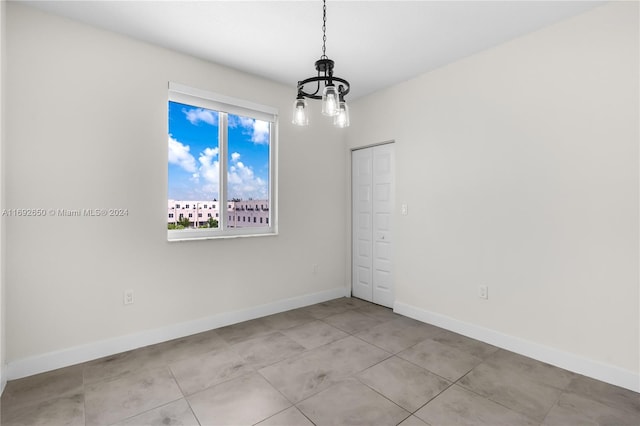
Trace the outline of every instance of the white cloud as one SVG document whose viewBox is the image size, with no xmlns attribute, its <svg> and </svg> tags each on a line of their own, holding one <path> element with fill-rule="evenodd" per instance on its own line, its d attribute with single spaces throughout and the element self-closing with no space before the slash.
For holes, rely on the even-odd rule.
<svg viewBox="0 0 640 426">
<path fill-rule="evenodd" d="M 253 125 L 252 142 L 259 144 L 264 144 L 269 143 L 269 122 L 258 120 L 254 120 Z"/>
<path fill-rule="evenodd" d="M 179 166 L 188 172 L 193 173 L 196 171 L 196 165 L 195 158 L 190 153 L 190 148 L 188 145 L 184 145 L 169 135 L 168 142 L 168 162 Z"/>
<path fill-rule="evenodd" d="M 203 152 L 201 155 L 202 157 L 202 155 L 213 158 L 213 157 L 217 156 L 219 152 L 219 148 L 211 148 L 207 147 Z"/>
<path fill-rule="evenodd" d="M 211 125 L 215 125 L 217 121 L 217 114 L 212 111 L 200 108 L 196 108 L 187 110 L 185 109 L 182 110 L 188 120 L 191 124 L 196 125 L 200 122 L 204 122 Z"/>
<path fill-rule="evenodd" d="M 269 144 L 269 122 L 250 118 L 230 115 L 229 118 L 229 127 L 236 127 L 241 126 L 245 131 L 245 133 L 250 135 L 253 143 L 260 144 Z"/>
<path fill-rule="evenodd" d="M 245 117 L 238 117 L 241 126 L 247 128 L 252 128 L 255 120 L 251 118 Z"/>
<path fill-rule="evenodd" d="M 202 192 L 205 193 L 213 194 L 214 198 L 218 196 L 219 172 L 219 162 L 217 158 L 219 152 L 218 148 L 206 148 L 200 155 L 199 159 L 200 165 L 198 169 L 198 174 L 204 181 L 202 188 Z"/>
<path fill-rule="evenodd" d="M 169 136 L 169 163 L 178 165 L 190 174 L 189 178 L 193 185 L 191 191 L 191 198 L 197 198 L 206 199 L 219 198 L 219 178 L 220 174 L 219 149 L 206 147 L 200 154 L 197 159 L 190 153 L 190 147 Z M 227 176 L 228 194 L 229 198 L 251 199 L 268 199 L 268 181 L 260 177 L 256 176 L 253 169 L 240 160 L 242 155 L 237 152 L 231 152 Z"/>
<path fill-rule="evenodd" d="M 229 165 L 229 169 L 227 177 L 230 198 L 252 199 L 266 199 L 268 196 L 268 182 L 259 177 L 255 176 L 253 169 L 240 161 L 240 154 L 234 152 L 231 156 L 232 164 Z"/>
</svg>

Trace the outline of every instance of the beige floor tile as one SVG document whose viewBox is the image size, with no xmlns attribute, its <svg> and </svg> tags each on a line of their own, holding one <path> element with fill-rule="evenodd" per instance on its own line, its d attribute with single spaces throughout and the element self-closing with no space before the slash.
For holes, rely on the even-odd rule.
<svg viewBox="0 0 640 426">
<path fill-rule="evenodd" d="M 316 319 L 322 319 L 332 315 L 344 312 L 350 308 L 343 303 L 333 303 L 329 302 L 325 302 L 308 306 L 302 309 L 310 315 Z"/>
<path fill-rule="evenodd" d="M 344 297 L 338 298 L 327 302 L 336 306 L 340 306 L 349 309 L 356 309 L 372 305 L 372 303 L 363 300 L 358 298 L 352 297 Z"/>
<path fill-rule="evenodd" d="M 189 395 L 225 381 L 233 379 L 249 373 L 253 371 L 251 367 L 237 352 L 230 348 L 216 350 L 202 355 L 182 360 L 169 366 L 177 382 L 185 395 Z"/>
<path fill-rule="evenodd" d="M 605 403 L 598 399 L 598 395 L 591 394 L 589 398 L 572 392 L 565 392 L 560 397 L 557 403 L 550 411 L 547 415 L 542 424 L 546 426 L 570 426 L 595 425 L 602 426 L 606 425 L 613 426 L 636 426 L 640 425 L 640 410 L 633 407 L 635 401 L 635 405 L 640 404 L 640 395 L 636 394 L 636 400 L 629 405 L 609 401 Z"/>
<path fill-rule="evenodd" d="M 154 369 L 194 356 L 200 355 L 218 349 L 230 346 L 214 331 L 202 333 L 149 346 L 103 358 L 86 363 L 84 371 L 84 380 L 86 384 L 94 383 L 102 380 L 116 377 L 145 369 Z"/>
<path fill-rule="evenodd" d="M 341 330 L 340 330 L 321 321 L 314 321 L 303 325 L 282 331 L 282 333 L 303 346 L 307 349 L 312 349 L 343 338 L 349 335 Z"/>
<path fill-rule="evenodd" d="M 454 385 L 416 412 L 416 416 L 433 426 L 447 426 L 452 425 L 467 426 L 534 426 L 538 423 L 522 415 L 512 411 L 494 402 Z"/>
<path fill-rule="evenodd" d="M 336 314 L 323 319 L 323 321 L 349 334 L 353 334 L 363 330 L 369 329 L 381 323 L 381 321 L 373 317 L 357 312 L 357 310 L 349 310 L 342 313 Z"/>
<path fill-rule="evenodd" d="M 565 392 L 575 394 L 593 400 L 610 407 L 618 411 L 626 413 L 640 419 L 640 394 L 626 389 L 583 376 L 576 376 L 565 390 Z"/>
<path fill-rule="evenodd" d="M 287 400 L 258 374 L 254 373 L 214 386 L 203 391 L 187 397 L 188 401 L 201 424 L 209 426 L 220 425 L 231 425 L 235 426 L 252 425 L 270 417 L 292 405 Z"/>
<path fill-rule="evenodd" d="M 451 383 L 409 362 L 394 356 L 359 373 L 356 377 L 365 384 L 408 411 L 413 412 L 422 406 L 449 386 Z"/>
<path fill-rule="evenodd" d="M 332 425 L 338 426 L 349 425 L 374 425 L 378 426 L 391 425 L 397 425 L 411 414 L 354 379 L 346 379 L 333 385 L 329 388 L 301 402 L 297 406 L 313 423 L 319 426 Z"/>
<path fill-rule="evenodd" d="M 560 396 L 561 391 L 523 378 L 513 372 L 505 371 L 481 364 L 458 382 L 461 386 L 526 416 L 541 422 Z"/>
<path fill-rule="evenodd" d="M 134 373 L 144 369 L 153 369 L 161 367 L 164 363 L 160 358 L 149 354 L 144 348 L 140 348 L 91 361 L 86 363 L 84 369 L 84 381 L 85 385 Z"/>
<path fill-rule="evenodd" d="M 182 394 L 172 375 L 166 367 L 153 370 L 144 370 L 137 373 L 133 373 L 85 386 L 85 412 L 87 425 L 102 425 L 114 423 L 176 400 L 182 398 Z"/>
<path fill-rule="evenodd" d="M 83 390 L 83 365 L 77 365 L 27 377 L 9 382 L 3 392 L 1 401 L 3 417 L 8 416 L 14 411 L 26 406 L 33 406 L 41 402 L 54 398 L 58 398 L 71 395 L 82 394 Z"/>
<path fill-rule="evenodd" d="M 291 358 L 260 370 L 259 371 L 267 380 L 292 402 L 298 402 L 326 388 L 337 381 L 361 371 L 385 359 L 391 355 L 382 350 L 353 337 L 350 336 L 324 346 L 308 351 L 296 357 Z"/>
<path fill-rule="evenodd" d="M 1 414 L 2 418 L 0 422 L 3 426 L 50 426 L 54 425 L 75 426 L 85 426 L 84 400 L 82 392 L 78 393 L 68 393 L 64 396 L 51 398 L 13 409 L 8 412 L 3 409 Z"/>
<path fill-rule="evenodd" d="M 441 332 L 436 336 L 431 339 L 435 341 L 457 349 L 469 354 L 475 357 L 483 359 L 496 352 L 498 348 L 483 342 L 452 332 L 445 330 L 441 330 Z"/>
<path fill-rule="evenodd" d="M 154 358 L 159 360 L 161 364 L 166 365 L 188 358 L 230 346 L 214 330 L 197 334 L 146 347 L 140 351 L 146 353 L 148 358 Z"/>
<path fill-rule="evenodd" d="M 257 370 L 285 359 L 304 352 L 305 348 L 280 332 L 275 332 L 267 335 L 253 338 L 233 345 L 232 349 L 242 357 L 248 365 Z"/>
<path fill-rule="evenodd" d="M 378 305 L 373 304 L 369 304 L 356 309 L 356 311 L 380 320 L 381 322 L 385 322 L 401 318 L 401 315 L 394 313 L 392 309 Z"/>
<path fill-rule="evenodd" d="M 420 419 L 413 415 L 412 415 L 405 420 L 397 426 L 429 426 L 429 425 Z"/>
<path fill-rule="evenodd" d="M 456 381 L 476 366 L 480 364 L 482 360 L 458 349 L 437 342 L 429 339 L 419 343 L 406 350 L 399 353 L 398 356 L 432 372 L 451 381 Z"/>
<path fill-rule="evenodd" d="M 294 406 L 287 409 L 257 424 L 256 426 L 314 426 L 312 422 L 308 419 Z"/>
<path fill-rule="evenodd" d="M 594 413 L 591 409 L 586 412 L 581 412 L 572 407 L 569 401 L 569 405 L 561 404 L 556 404 L 546 416 L 540 426 L 602 426 L 607 425 L 624 426 L 624 423 L 600 423 L 598 420 L 602 413 Z M 638 426 L 637 421 L 631 425 L 634 426 Z M 605 420 L 607 419 L 601 418 L 599 420 Z"/>
<path fill-rule="evenodd" d="M 558 389 L 565 389 L 578 375 L 554 366 L 505 350 L 498 350 L 486 358 L 486 364 L 500 369 L 512 371 L 523 377 L 548 386 Z"/>
<path fill-rule="evenodd" d="M 191 409 L 186 400 L 181 399 L 168 404 L 151 410 L 137 416 L 132 417 L 128 419 L 114 424 L 113 426 L 200 426 Z"/>
<path fill-rule="evenodd" d="M 377 346 L 388 352 L 397 353 L 431 337 L 435 337 L 442 329 L 407 318 L 403 317 L 398 319 L 382 323 L 370 329 L 362 331 L 356 334 L 357 337 L 367 342 Z"/>
<path fill-rule="evenodd" d="M 315 319 L 308 311 L 302 308 L 271 315 L 263 318 L 266 324 L 277 330 L 284 330 L 314 321 Z"/>
<path fill-rule="evenodd" d="M 272 327 L 262 318 L 256 319 L 224 327 L 215 330 L 219 336 L 223 338 L 227 343 L 232 344 L 238 343 L 249 339 L 265 335 L 277 331 Z"/>
</svg>

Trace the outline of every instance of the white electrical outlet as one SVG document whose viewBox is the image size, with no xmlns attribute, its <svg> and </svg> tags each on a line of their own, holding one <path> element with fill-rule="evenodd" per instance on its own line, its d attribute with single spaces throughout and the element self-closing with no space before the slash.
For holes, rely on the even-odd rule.
<svg viewBox="0 0 640 426">
<path fill-rule="evenodd" d="M 124 299 L 123 301 L 124 305 L 133 304 L 134 302 L 134 294 L 132 289 L 129 289 L 124 291 Z"/>
<path fill-rule="evenodd" d="M 401 214 L 404 215 L 408 215 L 408 205 L 406 204 L 402 204 L 401 207 Z"/>
<path fill-rule="evenodd" d="M 478 291 L 478 296 L 483 299 L 488 299 L 488 286 L 484 285 L 480 285 Z"/>
</svg>

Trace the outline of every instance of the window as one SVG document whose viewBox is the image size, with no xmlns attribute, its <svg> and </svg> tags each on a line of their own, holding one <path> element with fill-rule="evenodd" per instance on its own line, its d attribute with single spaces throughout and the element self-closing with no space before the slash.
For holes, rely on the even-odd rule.
<svg viewBox="0 0 640 426">
<path fill-rule="evenodd" d="M 256 200 L 270 208 L 269 216 L 273 219 L 276 209 L 276 155 L 277 110 L 274 108 L 170 83 L 168 107 L 168 199 L 178 207 L 182 205 L 191 206 L 202 217 L 198 210 L 203 206 L 213 210 L 217 219 L 204 222 L 178 223 L 168 222 L 168 240 L 182 240 L 250 235 L 272 235 L 277 233 L 274 221 L 267 221 L 263 226 L 243 225 L 236 213 L 243 210 L 244 200 Z M 228 215 L 219 215 L 218 205 L 222 207 L 227 206 Z"/>
</svg>

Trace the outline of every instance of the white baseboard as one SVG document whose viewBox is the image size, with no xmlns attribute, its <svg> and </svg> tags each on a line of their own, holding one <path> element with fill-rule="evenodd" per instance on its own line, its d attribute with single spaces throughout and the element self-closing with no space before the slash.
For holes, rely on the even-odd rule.
<svg viewBox="0 0 640 426">
<path fill-rule="evenodd" d="M 394 312 L 427 323 L 464 335 L 525 356 L 589 377 L 640 393 L 640 374 L 553 348 L 512 336 L 487 328 L 455 319 L 447 316 L 432 312 L 397 301 L 394 305 Z"/>
<path fill-rule="evenodd" d="M 315 293 L 286 299 L 236 311 L 225 312 L 201 319 L 118 337 L 30 357 L 9 362 L 5 371 L 7 380 L 12 380 L 92 360 L 130 350 L 186 336 L 253 319 L 302 307 L 349 295 L 349 289 L 342 287 Z"/>
<path fill-rule="evenodd" d="M 0 396 L 1 396 L 5 388 L 7 381 L 5 372 L 7 370 L 5 365 L 3 364 L 4 365 L 0 365 Z"/>
</svg>

